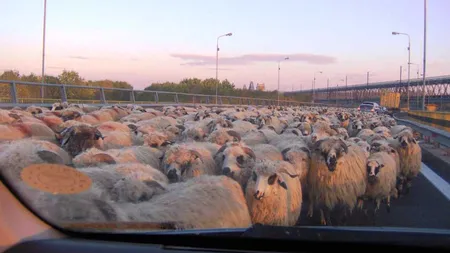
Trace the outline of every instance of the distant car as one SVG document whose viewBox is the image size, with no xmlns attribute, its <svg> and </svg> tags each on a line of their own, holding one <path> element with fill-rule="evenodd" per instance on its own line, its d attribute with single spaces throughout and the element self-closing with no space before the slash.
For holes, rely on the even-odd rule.
<svg viewBox="0 0 450 253">
<path fill-rule="evenodd" d="M 377 113 L 381 111 L 381 109 L 378 103 L 372 102 L 364 102 L 358 107 L 358 111 L 374 112 L 378 112 Z"/>
</svg>

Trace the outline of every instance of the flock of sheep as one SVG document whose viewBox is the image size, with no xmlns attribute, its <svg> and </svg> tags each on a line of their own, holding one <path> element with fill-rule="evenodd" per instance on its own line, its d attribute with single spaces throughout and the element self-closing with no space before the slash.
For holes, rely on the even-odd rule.
<svg viewBox="0 0 450 253">
<path fill-rule="evenodd" d="M 60 225 L 81 222 L 152 223 L 161 228 L 187 229 L 214 228 L 244 228 L 256 223 L 294 227 L 299 221 L 303 202 L 309 217 L 319 214 L 322 225 L 331 225 L 331 214 L 337 210 L 343 210 L 344 215 L 349 215 L 355 210 L 378 212 L 382 203 L 390 210 L 391 199 L 408 193 L 413 178 L 417 176 L 421 167 L 421 150 L 411 128 L 398 124 L 391 116 L 362 112 L 352 109 L 316 107 L 261 107 L 245 106 L 229 108 L 183 107 L 164 107 L 160 110 L 145 108 L 136 105 L 95 107 L 87 105 L 57 103 L 50 109 L 33 106 L 23 109 L 0 110 L 0 173 L 29 206 L 48 221 Z M 90 178 L 91 184 L 87 190 L 70 194 L 51 192 L 33 187 L 24 180 L 23 169 L 35 163 L 44 166 L 68 166 Z M 67 182 L 68 173 L 55 181 Z"/>
</svg>

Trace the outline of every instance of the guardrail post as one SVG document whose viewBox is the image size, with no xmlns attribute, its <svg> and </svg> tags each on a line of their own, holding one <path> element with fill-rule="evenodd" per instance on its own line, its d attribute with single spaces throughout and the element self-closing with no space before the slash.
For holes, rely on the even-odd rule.
<svg viewBox="0 0 450 253">
<path fill-rule="evenodd" d="M 102 104 L 106 104 L 105 94 L 104 92 L 104 88 L 100 88 L 100 99 Z"/>
<path fill-rule="evenodd" d="M 136 102 L 135 99 L 135 95 L 134 90 L 131 90 L 130 93 L 130 99 L 133 104 Z"/>
<path fill-rule="evenodd" d="M 65 85 L 61 85 L 60 88 L 60 93 L 61 101 L 63 102 L 67 102 L 67 94 Z"/>
<path fill-rule="evenodd" d="M 155 92 L 154 96 L 155 102 L 155 103 L 159 103 L 159 97 L 158 92 Z"/>
<path fill-rule="evenodd" d="M 222 97 L 219 97 L 219 104 L 222 105 L 223 104 Z"/>
<path fill-rule="evenodd" d="M 206 104 L 209 104 L 210 100 L 210 97 L 208 95 L 206 98 L 206 102 L 205 100 Z"/>
<path fill-rule="evenodd" d="M 192 103 L 195 104 L 195 96 L 193 96 L 192 99 Z"/>
<path fill-rule="evenodd" d="M 179 103 L 179 98 L 177 92 L 175 95 L 175 103 L 179 104 L 177 103 Z"/>
<path fill-rule="evenodd" d="M 14 81 L 10 83 L 10 89 L 11 103 L 16 104 L 17 102 L 17 93 L 16 84 Z"/>
</svg>

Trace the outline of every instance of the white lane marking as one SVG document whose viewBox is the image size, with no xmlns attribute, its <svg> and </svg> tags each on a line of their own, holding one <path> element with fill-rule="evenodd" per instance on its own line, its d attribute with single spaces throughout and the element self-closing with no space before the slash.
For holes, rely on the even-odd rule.
<svg viewBox="0 0 450 253">
<path fill-rule="evenodd" d="M 449 201 L 450 199 L 450 184 L 448 183 L 438 175 L 434 172 L 426 165 L 422 163 L 421 173 L 440 191 Z"/>
</svg>

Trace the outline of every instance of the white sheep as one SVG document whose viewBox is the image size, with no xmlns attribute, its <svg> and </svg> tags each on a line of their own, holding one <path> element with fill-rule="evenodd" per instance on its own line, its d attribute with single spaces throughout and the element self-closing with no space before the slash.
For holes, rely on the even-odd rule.
<svg viewBox="0 0 450 253">
<path fill-rule="evenodd" d="M 302 204 L 302 189 L 296 173 L 292 165 L 284 161 L 277 161 L 264 160 L 256 162 L 251 176 L 246 186 L 245 195 L 253 224 L 254 223 L 260 223 L 265 225 L 294 226 L 299 218 Z"/>
<path fill-rule="evenodd" d="M 203 143 L 192 142 L 188 143 L 171 145 L 166 151 L 163 158 L 161 166 L 163 171 L 168 177 L 171 182 L 185 181 L 189 178 L 196 177 L 204 174 L 211 175 L 219 175 L 220 171 L 216 165 L 213 156 L 219 148 L 218 145 L 210 143 Z"/>
<path fill-rule="evenodd" d="M 237 182 L 224 176 L 202 176 L 192 178 L 185 182 L 167 185 L 166 192 L 155 196 L 149 201 L 136 204 L 127 203 L 121 205 L 121 209 L 128 215 L 127 219 L 137 222 L 146 222 L 167 223 L 174 224 L 176 228 L 182 229 L 235 228 L 246 228 L 252 225 L 251 220 L 245 199 L 241 188 Z"/>
<path fill-rule="evenodd" d="M 391 155 L 386 152 L 377 152 L 371 154 L 367 161 L 367 165 L 368 181 L 364 198 L 368 198 L 375 201 L 376 205 L 375 212 L 379 210 L 381 201 L 386 200 L 387 207 L 387 211 L 390 212 L 390 199 L 397 196 L 396 181 L 397 183 L 397 172 L 396 163 L 394 159 Z M 361 204 L 359 207 L 362 208 Z"/>
</svg>

